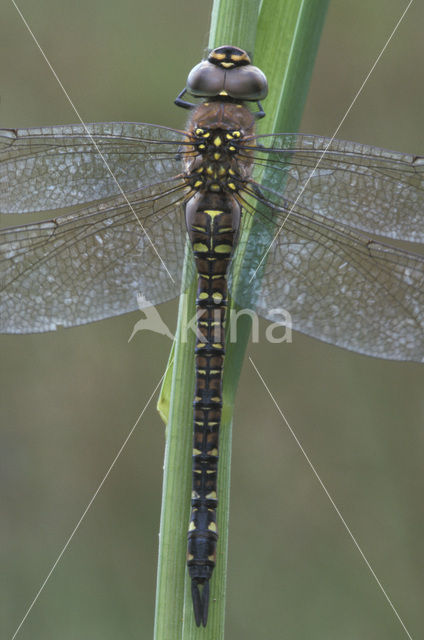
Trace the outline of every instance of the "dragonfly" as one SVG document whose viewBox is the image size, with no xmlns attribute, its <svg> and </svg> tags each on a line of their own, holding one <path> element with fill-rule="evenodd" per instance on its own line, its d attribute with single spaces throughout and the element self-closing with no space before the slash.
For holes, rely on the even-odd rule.
<svg viewBox="0 0 424 640">
<path fill-rule="evenodd" d="M 196 377 L 193 416 L 193 476 L 187 557 L 196 625 L 206 627 L 209 607 L 209 583 L 217 559 L 217 472 L 225 347 L 225 326 L 229 294 L 240 307 L 254 310 L 266 319 L 274 320 L 276 306 L 289 310 L 294 329 L 334 345 L 379 358 L 424 362 L 424 158 L 347 141 L 302 134 L 255 134 L 256 121 L 266 115 L 261 104 L 268 90 L 266 77 L 243 49 L 226 44 L 213 50 L 192 69 L 175 103 L 191 112 L 185 129 L 179 130 L 152 124 L 119 122 L 0 130 L 0 214 L 32 214 L 34 221 L 0 230 L 0 331 L 14 333 L 42 332 L 84 324 L 138 309 L 141 301 L 154 305 L 173 298 L 197 278 L 195 368 Z"/>
</svg>

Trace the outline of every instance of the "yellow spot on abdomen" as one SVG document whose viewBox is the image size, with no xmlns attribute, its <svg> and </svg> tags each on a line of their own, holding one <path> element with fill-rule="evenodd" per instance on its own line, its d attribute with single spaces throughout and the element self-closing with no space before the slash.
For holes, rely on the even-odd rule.
<svg viewBox="0 0 424 640">
<path fill-rule="evenodd" d="M 232 251 L 232 247 L 231 245 L 221 244 L 222 245 L 217 245 L 215 248 L 215 252 L 218 253 L 229 253 Z"/>
<path fill-rule="evenodd" d="M 208 252 L 209 250 L 208 246 L 206 244 L 202 243 L 194 243 L 193 248 L 194 251 L 197 252 Z"/>
</svg>

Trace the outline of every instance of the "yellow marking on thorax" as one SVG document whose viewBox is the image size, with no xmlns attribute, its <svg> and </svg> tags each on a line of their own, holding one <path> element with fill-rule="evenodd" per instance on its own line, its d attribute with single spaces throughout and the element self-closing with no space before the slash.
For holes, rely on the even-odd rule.
<svg viewBox="0 0 424 640">
<path fill-rule="evenodd" d="M 217 528 L 215 522 L 211 522 L 208 526 L 208 530 L 215 532 L 217 531 Z"/>
<path fill-rule="evenodd" d="M 207 500 L 208 499 L 215 500 L 217 499 L 217 493 L 214 491 L 205 496 Z"/>
</svg>

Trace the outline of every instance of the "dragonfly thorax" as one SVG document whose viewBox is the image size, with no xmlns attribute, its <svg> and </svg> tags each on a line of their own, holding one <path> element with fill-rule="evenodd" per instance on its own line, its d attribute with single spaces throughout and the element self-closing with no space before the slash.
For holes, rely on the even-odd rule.
<svg viewBox="0 0 424 640">
<path fill-rule="evenodd" d="M 186 166 L 190 185 L 194 189 L 215 192 L 235 192 L 239 190 L 241 177 L 238 168 L 238 163 L 236 155 L 239 150 L 239 144 L 242 133 L 238 130 L 229 131 L 217 129 L 208 130 L 197 128 L 195 132 L 195 142 L 192 148 L 197 152 L 194 158 L 187 153 Z"/>
<path fill-rule="evenodd" d="M 183 163 L 188 182 L 193 189 L 218 193 L 219 192 L 236 193 L 242 186 L 242 182 L 250 177 L 251 171 L 251 150 L 245 147 L 252 144 L 250 138 L 254 131 L 255 120 L 250 111 L 243 106 L 231 103 L 212 102 L 199 105 L 193 112 L 188 126 L 189 134 L 187 139 L 190 144 L 186 147 L 183 156 Z"/>
</svg>

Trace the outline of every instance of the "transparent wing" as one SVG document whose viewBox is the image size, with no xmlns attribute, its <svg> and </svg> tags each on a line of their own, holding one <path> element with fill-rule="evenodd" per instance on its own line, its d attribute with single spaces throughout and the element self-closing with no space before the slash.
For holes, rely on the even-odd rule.
<svg viewBox="0 0 424 640">
<path fill-rule="evenodd" d="M 241 243 L 239 249 L 246 252 L 234 294 L 241 307 L 256 308 L 260 315 L 271 320 L 284 318 L 283 309 L 290 314 L 293 328 L 324 341 L 362 353 L 383 358 L 403 360 L 424 361 L 424 256 L 382 243 L 352 230 L 347 226 L 325 218 L 296 204 L 286 221 L 286 216 L 294 204 L 289 201 L 282 201 L 279 210 L 270 211 L 266 220 L 259 212 L 247 248 Z M 275 239 L 275 234 L 281 226 L 281 231 Z M 255 272 L 265 255 L 262 266 Z"/>
<path fill-rule="evenodd" d="M 258 146 L 253 148 L 255 174 L 257 179 L 263 171 L 263 183 L 272 190 L 265 195 L 278 206 L 283 195 L 294 203 L 299 197 L 298 204 L 313 212 L 324 215 L 332 220 L 346 224 L 355 229 L 391 238 L 416 242 L 424 242 L 424 158 L 381 149 L 361 144 L 314 136 L 287 134 L 256 136 L 255 142 Z"/>
<path fill-rule="evenodd" d="M 181 165 L 176 156 L 179 144 L 183 139 L 183 133 L 169 128 L 146 124 L 124 123 L 99 123 L 86 125 L 90 136 L 82 125 L 59 126 L 14 130 L 0 130 L 0 213 L 25 213 L 46 210 L 53 211 L 119 194 L 119 188 L 106 166 L 105 161 L 124 191 L 131 192 L 150 184 L 173 177 L 181 171 Z"/>
<path fill-rule="evenodd" d="M 69 327 L 132 311 L 137 308 L 137 294 L 141 294 L 146 306 L 167 300 L 179 294 L 186 239 L 185 223 L 181 203 L 184 192 L 183 183 L 178 183 L 173 190 L 164 191 L 164 185 L 156 185 L 130 195 L 130 202 L 139 220 L 120 197 L 111 198 L 87 207 L 79 207 L 64 216 L 48 221 L 6 229 L 0 231 L 0 280 L 1 284 L 0 317 L 0 331 L 22 333 L 53 330 L 60 326 Z"/>
</svg>

